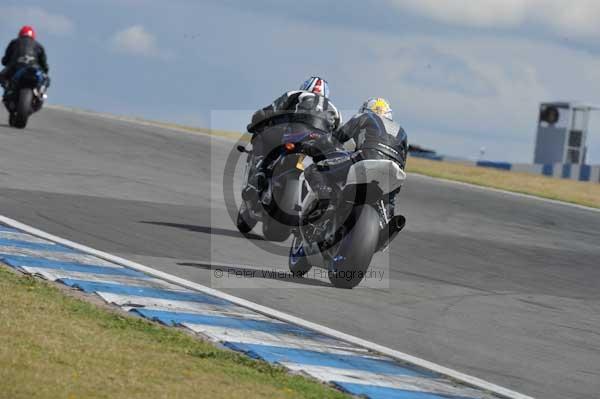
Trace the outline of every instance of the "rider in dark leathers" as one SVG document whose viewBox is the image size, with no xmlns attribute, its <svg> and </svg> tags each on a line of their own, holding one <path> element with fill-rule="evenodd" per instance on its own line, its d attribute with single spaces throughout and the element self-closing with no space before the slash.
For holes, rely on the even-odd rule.
<svg viewBox="0 0 600 399">
<path fill-rule="evenodd" d="M 381 98 L 371 98 L 363 104 L 356 115 L 332 135 L 343 143 L 353 138 L 356 145 L 356 151 L 350 155 L 326 159 L 311 165 L 305 172 L 305 176 L 317 196 L 318 201 L 313 214 L 308 217 L 315 218 L 319 217 L 322 211 L 327 208 L 332 192 L 331 185 L 335 182 L 344 181 L 351 165 L 357 162 L 368 159 L 390 159 L 398 163 L 401 168 L 405 168 L 408 147 L 407 136 L 403 128 L 392 119 L 392 112 L 387 101 Z M 400 189 L 396 189 L 384 200 L 390 217 L 394 216 L 395 198 Z"/>
<path fill-rule="evenodd" d="M 255 197 L 266 187 L 265 169 L 268 163 L 265 159 L 271 151 L 281 145 L 281 137 L 287 131 L 299 131 L 308 129 L 314 131 L 321 131 L 329 134 L 338 129 L 341 123 L 340 113 L 329 99 L 329 92 L 328 83 L 320 77 L 311 77 L 303 83 L 299 90 L 287 92 L 277 99 L 270 105 L 256 112 L 252 118 L 252 123 L 248 125 L 248 132 L 253 133 L 252 142 L 254 157 L 254 164 L 249 175 L 248 185 L 244 188 L 242 194 L 245 199 Z"/>
<path fill-rule="evenodd" d="M 18 38 L 12 40 L 6 49 L 5 54 L 2 59 L 2 65 L 6 67 L 0 73 L 0 84 L 5 87 L 19 68 L 25 66 L 32 66 L 37 67 L 47 75 L 49 70 L 46 54 L 43 46 L 35 40 L 35 32 L 33 28 L 29 26 L 25 26 L 20 30 Z"/>
</svg>

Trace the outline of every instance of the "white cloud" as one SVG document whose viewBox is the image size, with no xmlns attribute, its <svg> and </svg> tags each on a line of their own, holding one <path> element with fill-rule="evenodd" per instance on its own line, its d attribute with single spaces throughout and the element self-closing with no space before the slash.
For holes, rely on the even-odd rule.
<svg viewBox="0 0 600 399">
<path fill-rule="evenodd" d="M 532 160 L 538 106 L 541 101 L 570 100 L 600 102 L 600 56 L 545 42 L 506 37 L 502 38 L 411 35 L 403 36 L 401 41 L 397 37 L 377 34 L 354 36 L 344 32 L 344 36 L 353 42 L 353 52 L 335 55 L 339 66 L 334 69 L 330 83 L 337 84 L 334 101 L 340 98 L 360 98 L 371 96 L 385 96 L 391 101 L 396 118 L 408 131 L 410 141 L 434 148 L 443 153 L 464 156 L 475 156 L 481 146 L 487 147 L 487 157 L 498 160 L 527 162 Z M 353 82 L 349 86 L 339 88 L 340 82 Z M 366 55 L 356 58 L 356 53 Z M 370 71 L 365 79 L 365 71 Z"/>
<path fill-rule="evenodd" d="M 23 25 L 32 25 L 38 32 L 41 37 L 46 33 L 57 35 L 66 35 L 74 32 L 74 24 L 69 18 L 63 15 L 49 12 L 40 7 L 24 6 L 0 6 L 0 23 L 12 26 L 15 31 Z"/>
<path fill-rule="evenodd" d="M 494 28 L 511 28 L 529 25 L 538 25 L 548 30 L 561 34 L 583 37 L 600 36 L 600 0 L 572 0 L 568 2 L 563 0 L 414 0 L 391 0 L 392 4 L 398 7 L 441 22 L 462 26 Z"/>
<path fill-rule="evenodd" d="M 510 35 L 468 34 L 435 34 L 427 35 L 356 31 L 349 27 L 307 25 L 300 21 L 265 21 L 259 19 L 258 24 L 267 25 L 283 33 L 274 38 L 262 36 L 261 31 L 231 36 L 226 44 L 237 58 L 247 60 L 245 67 L 236 72 L 248 79 L 247 92 L 250 97 L 261 86 L 260 106 L 269 101 L 268 97 L 295 85 L 306 73 L 318 73 L 329 80 L 332 90 L 332 99 L 339 108 L 357 108 L 364 99 L 373 96 L 382 96 L 390 99 L 396 119 L 408 129 L 409 141 L 434 148 L 443 153 L 461 156 L 476 156 L 480 147 L 486 146 L 489 159 L 526 162 L 532 159 L 539 102 L 569 100 L 600 102 L 600 57 L 593 53 L 541 40 L 532 40 Z M 254 56 L 251 43 L 261 42 L 265 53 L 277 53 L 283 63 L 281 68 L 273 68 L 271 60 Z M 195 50 L 208 59 L 223 60 L 217 50 L 201 47 Z M 285 47 L 289 37 L 304 37 L 293 48 Z M 224 64 L 236 65 L 233 61 Z"/>
<path fill-rule="evenodd" d="M 116 32 L 111 39 L 111 44 L 114 49 L 120 52 L 132 55 L 143 56 L 158 56 L 160 53 L 157 45 L 155 36 L 147 31 L 140 25 L 135 25 L 121 31 Z"/>
<path fill-rule="evenodd" d="M 542 83 L 536 67 L 538 62 L 534 60 L 507 59 L 499 63 L 485 48 L 478 48 L 475 42 L 459 40 L 455 41 L 426 38 L 406 38 L 405 46 L 414 50 L 429 47 L 433 49 L 428 56 L 424 53 L 419 64 L 395 52 L 377 59 L 382 79 L 378 82 L 379 90 L 388 93 L 400 107 L 398 115 L 406 115 L 413 119 L 419 120 L 421 125 L 428 125 L 438 129 L 446 129 L 455 134 L 476 135 L 482 138 L 502 132 L 505 139 L 513 138 L 517 139 L 529 133 L 537 103 L 551 95 Z M 427 85 L 424 78 L 415 79 L 414 70 L 428 71 L 430 67 L 434 72 L 432 81 Z M 463 66 L 449 68 L 446 59 L 453 59 L 454 65 L 460 62 Z M 445 82 L 456 82 L 454 86 Z M 410 66 L 397 68 L 401 65 Z"/>
</svg>

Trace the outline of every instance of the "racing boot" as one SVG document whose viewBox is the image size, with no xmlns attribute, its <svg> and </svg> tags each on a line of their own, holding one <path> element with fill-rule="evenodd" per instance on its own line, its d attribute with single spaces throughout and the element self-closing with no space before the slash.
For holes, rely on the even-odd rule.
<svg viewBox="0 0 600 399">
<path fill-rule="evenodd" d="M 264 171 L 263 164 L 263 158 L 257 158 L 254 168 L 252 168 L 251 172 L 254 172 L 249 174 L 247 186 L 243 189 L 242 194 L 242 198 L 246 201 L 248 201 L 255 205 L 259 202 L 260 195 L 267 187 L 267 180 L 266 175 Z"/>
</svg>

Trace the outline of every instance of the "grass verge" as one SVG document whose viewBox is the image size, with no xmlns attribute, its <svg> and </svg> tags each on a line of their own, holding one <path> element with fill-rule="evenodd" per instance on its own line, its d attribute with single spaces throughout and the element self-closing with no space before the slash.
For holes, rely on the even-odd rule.
<svg viewBox="0 0 600 399">
<path fill-rule="evenodd" d="M 327 386 L 300 376 L 290 375 L 284 370 L 214 346 L 175 329 L 171 329 L 95 305 L 66 294 L 52 284 L 15 273 L 0 264 L 0 397 L 5 398 L 217 398 L 343 398 L 347 396 Z"/>
<path fill-rule="evenodd" d="M 102 113 L 89 110 L 67 107 L 56 105 L 47 105 L 46 108 L 89 115 L 98 117 L 102 117 L 114 120 L 151 126 L 197 134 L 220 137 L 233 140 L 239 140 L 241 137 L 243 142 L 248 142 L 248 136 L 244 137 L 243 132 L 196 127 L 167 122 L 152 120 L 136 117 L 132 117 Z"/>
<path fill-rule="evenodd" d="M 434 161 L 411 156 L 407 163 L 407 171 L 440 178 L 463 182 L 520 193 L 592 207 L 600 208 L 600 184 L 563 179 L 559 179 L 538 175 L 505 171 L 494 169 L 441 161 Z"/>
</svg>

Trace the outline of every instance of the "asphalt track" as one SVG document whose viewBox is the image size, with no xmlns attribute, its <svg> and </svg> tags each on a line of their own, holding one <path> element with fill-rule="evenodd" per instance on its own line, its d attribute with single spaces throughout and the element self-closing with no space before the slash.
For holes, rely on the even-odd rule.
<svg viewBox="0 0 600 399">
<path fill-rule="evenodd" d="M 222 289 L 226 292 L 467 373 L 538 398 L 597 398 L 600 391 L 600 213 L 411 175 L 401 196 L 400 208 L 409 222 L 387 255 L 376 259 L 376 270 L 384 270 L 387 288 L 360 287 L 350 291 L 334 289 L 318 274 L 297 280 L 260 271 L 286 270 L 287 257 L 266 252 L 256 245 L 260 240 L 240 237 L 224 208 L 222 187 L 224 163 L 233 145 L 231 141 L 58 110 L 48 109 L 33 117 L 29 128 L 23 132 L 6 127 L 6 113 L 0 111 L 0 213 L 49 232 L 206 285 L 239 287 Z M 251 264 L 224 270 L 224 277 L 216 278 L 210 264 Z"/>
</svg>

